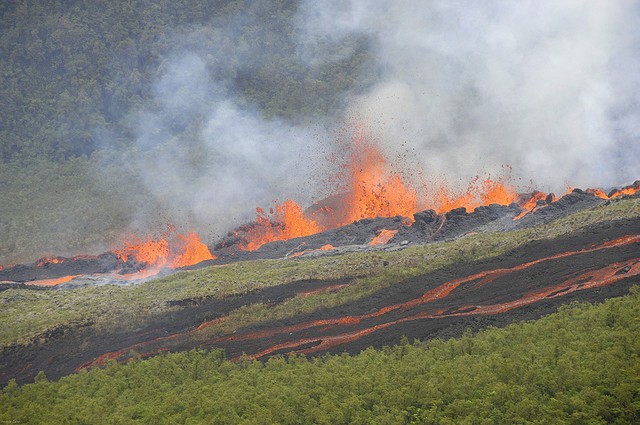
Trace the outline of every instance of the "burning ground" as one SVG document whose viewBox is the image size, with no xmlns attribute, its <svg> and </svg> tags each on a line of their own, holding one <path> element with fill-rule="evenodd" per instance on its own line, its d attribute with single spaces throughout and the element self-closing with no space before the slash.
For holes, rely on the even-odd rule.
<svg viewBox="0 0 640 425">
<path fill-rule="evenodd" d="M 630 285 L 639 282 L 640 212 L 637 197 L 625 195 L 606 200 L 578 190 L 521 218 L 522 208 L 493 206 L 481 208 L 470 214 L 457 209 L 441 215 L 429 210 L 415 215 L 411 225 L 398 218 L 365 220 L 314 235 L 318 239 L 279 241 L 254 251 L 235 250 L 237 256 L 276 258 L 234 262 L 236 258 L 220 256 L 203 264 L 218 262 L 217 266 L 181 272 L 134 286 L 90 285 L 65 289 L 34 290 L 24 287 L 11 287 L 2 292 L 2 320 L 6 325 L 0 333 L 3 348 L 1 369 L 2 383 L 14 377 L 21 382 L 29 381 L 41 369 L 52 379 L 111 360 L 125 361 L 134 355 L 145 356 L 194 348 L 224 348 L 230 358 L 245 353 L 257 359 L 280 353 L 356 352 L 364 347 L 394 344 L 403 335 L 424 339 L 458 335 L 467 327 L 478 328 L 538 317 L 575 298 L 596 301 L 626 293 Z M 390 237 L 386 244 L 371 246 L 374 237 Z M 329 249 L 325 238 L 331 239 L 339 248 Z M 49 262 L 50 269 L 60 263 Z"/>
</svg>

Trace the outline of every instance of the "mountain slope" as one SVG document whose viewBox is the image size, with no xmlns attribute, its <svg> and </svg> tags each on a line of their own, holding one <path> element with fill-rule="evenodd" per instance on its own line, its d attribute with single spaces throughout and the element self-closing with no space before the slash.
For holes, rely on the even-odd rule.
<svg viewBox="0 0 640 425">
<path fill-rule="evenodd" d="M 183 351 L 196 347 L 225 349 L 231 358 L 246 353 L 258 359 L 279 353 L 357 352 L 363 348 L 397 343 L 402 335 L 423 339 L 461 334 L 464 329 L 507 324 L 515 320 L 535 318 L 556 310 L 562 304 L 577 299 L 596 301 L 625 294 L 639 280 L 640 222 L 637 197 L 590 209 L 531 229 L 466 236 L 457 240 L 414 247 L 395 252 L 374 251 L 311 259 L 262 260 L 236 263 L 177 274 L 131 287 L 95 286 L 63 290 L 35 291 L 24 288 L 8 289 L 0 294 L 6 307 L 2 312 L 3 323 L 12 323 L 0 332 L 4 346 L 0 374 L 3 383 L 14 377 L 25 383 L 43 369 L 52 379 L 114 359 L 124 361 L 135 355 L 150 356 L 167 351 Z"/>
<path fill-rule="evenodd" d="M 260 423 L 460 423 L 484 421 L 491 423 L 637 423 L 640 418 L 637 389 L 640 384 L 639 353 L 640 295 L 636 289 L 630 296 L 610 300 L 596 306 L 574 304 L 536 322 L 514 324 L 502 329 L 491 328 L 472 336 L 468 332 L 460 339 L 400 345 L 378 351 L 369 348 L 357 356 L 328 356 L 311 360 L 300 357 L 271 359 L 265 363 L 245 361 L 234 363 L 224 360 L 220 352 L 192 351 L 93 370 L 50 382 L 41 373 L 34 384 L 18 387 L 12 382 L 0 394 L 0 420 L 56 423 L 203 422 L 255 424 Z"/>
</svg>

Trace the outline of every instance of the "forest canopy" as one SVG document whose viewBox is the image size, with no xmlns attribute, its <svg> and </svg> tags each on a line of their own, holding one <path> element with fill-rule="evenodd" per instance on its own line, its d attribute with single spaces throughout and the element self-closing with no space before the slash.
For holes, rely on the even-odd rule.
<svg viewBox="0 0 640 425">
<path fill-rule="evenodd" d="M 394 424 L 525 423 L 618 424 L 637 423 L 640 419 L 640 338 L 640 294 L 636 287 L 628 297 L 608 300 L 601 305 L 575 304 L 561 308 L 559 312 L 534 322 L 513 324 L 503 329 L 491 328 L 474 335 L 468 332 L 460 339 L 405 343 L 380 350 L 366 349 L 358 355 L 329 355 L 316 359 L 275 357 L 264 363 L 245 359 L 235 363 L 225 360 L 221 351 L 176 353 L 78 373 L 50 383 L 42 372 L 34 383 L 19 387 L 13 381 L 0 392 L 0 420 L 9 421 L 60 423 L 216 423 L 269 424 L 273 423 L 346 424 L 384 423 Z"/>
<path fill-rule="evenodd" d="M 135 117 L 142 107 L 154 109 L 165 108 L 164 117 L 171 121 L 172 131 L 187 141 L 199 128 L 202 118 L 196 110 L 186 117 L 176 117 L 166 105 L 154 104 L 154 92 L 166 68 L 166 62 L 177 55 L 195 54 L 203 61 L 208 77 L 213 81 L 208 98 L 215 100 L 217 95 L 235 98 L 238 103 L 257 108 L 266 117 L 276 117 L 297 122 L 334 114 L 343 107 L 346 94 L 364 88 L 375 77 L 370 54 L 372 41 L 363 36 L 349 36 L 336 40 L 313 39 L 306 47 L 296 16 L 299 1 L 260 0 L 256 1 L 204 0 L 171 1 L 121 0 L 107 1 L 7 1 L 0 6 L 0 13 L 3 29 L 0 33 L 0 95 L 2 99 L 0 115 L 0 159 L 5 162 L 15 160 L 28 164 L 35 156 L 58 160 L 91 154 L 98 149 L 131 146 L 135 141 Z M 324 60 L 310 61 L 310 55 Z"/>
</svg>

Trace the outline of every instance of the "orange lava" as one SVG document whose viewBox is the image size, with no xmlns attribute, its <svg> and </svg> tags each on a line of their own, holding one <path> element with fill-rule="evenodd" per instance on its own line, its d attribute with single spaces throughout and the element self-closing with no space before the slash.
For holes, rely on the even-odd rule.
<svg viewBox="0 0 640 425">
<path fill-rule="evenodd" d="M 493 178 L 476 176 L 461 193 L 452 190 L 446 182 L 423 184 L 419 191 L 394 171 L 378 145 L 369 138 L 365 128 L 359 124 L 350 136 L 345 165 L 341 164 L 343 171 L 331 180 L 339 182 L 332 195 L 326 198 L 330 205 L 320 205 L 308 217 L 299 205 L 290 199 L 266 212 L 261 208 L 257 208 L 256 225 L 247 231 L 242 249 L 252 251 L 270 242 L 306 236 L 368 218 L 401 216 L 406 218 L 407 225 L 411 224 L 415 213 L 424 209 L 432 209 L 441 214 L 461 207 L 471 213 L 477 207 L 495 204 L 506 206 L 516 202 L 523 210 L 515 219 L 519 219 L 536 210 L 538 201 L 547 199 L 547 194 L 536 191 L 527 197 L 519 195 L 515 187 L 508 182 L 508 177 Z M 640 182 L 612 193 L 611 197 L 640 192 Z M 587 190 L 605 199 L 610 199 L 600 188 Z M 330 161 L 337 161 L 337 156 L 333 155 Z M 574 189 L 569 187 L 568 193 Z"/>
<path fill-rule="evenodd" d="M 335 248 L 330 244 L 327 244 L 317 249 L 311 249 L 293 253 L 289 255 L 288 254 L 288 258 L 296 258 L 308 253 L 312 252 L 323 251 L 329 251 Z"/>
<path fill-rule="evenodd" d="M 529 198 L 520 199 L 519 204 L 523 211 L 513 219 L 517 220 L 534 211 L 538 209 L 537 205 L 538 201 L 546 200 L 548 195 L 546 193 L 538 191 L 534 191 Z M 555 201 L 555 196 L 550 193 L 551 201 Z"/>
<path fill-rule="evenodd" d="M 51 264 L 58 264 L 64 262 L 66 259 L 62 257 L 53 257 L 49 258 L 42 258 L 35 263 L 36 267 L 42 267 Z"/>
<path fill-rule="evenodd" d="M 323 229 L 313 220 L 305 216 L 304 212 L 298 204 L 291 200 L 287 200 L 281 204 L 276 204 L 274 209 L 267 213 L 261 208 L 257 208 L 256 225 L 249 229 L 245 237 L 246 242 L 242 249 L 251 251 L 255 250 L 266 243 L 311 235 L 319 232 Z"/>
<path fill-rule="evenodd" d="M 127 281 L 139 280 L 144 279 L 155 276 L 160 272 L 160 268 L 156 267 L 151 268 L 144 268 L 137 272 L 124 274 L 114 273 L 100 274 L 96 274 L 96 276 L 102 276 L 112 278 L 116 280 Z"/>
<path fill-rule="evenodd" d="M 629 186 L 624 188 L 620 189 L 614 191 L 609 198 L 613 198 L 618 196 L 627 195 L 633 195 L 639 193 L 640 193 L 640 186 Z"/>
<path fill-rule="evenodd" d="M 478 176 L 470 182 L 465 192 L 461 193 L 456 193 L 452 191 L 444 184 L 437 188 L 430 207 L 440 213 L 445 213 L 454 209 L 463 207 L 468 213 L 480 206 L 484 206 L 492 204 L 507 205 L 519 201 L 519 196 L 515 188 L 501 179 L 481 178 Z"/>
<path fill-rule="evenodd" d="M 209 250 L 206 244 L 202 243 L 199 238 L 195 233 L 192 232 L 187 235 L 177 234 L 175 240 L 175 250 L 177 251 L 177 255 L 173 256 L 170 262 L 170 268 L 176 268 L 183 267 L 199 263 L 203 261 L 215 259 Z"/>
<path fill-rule="evenodd" d="M 124 248 L 112 251 L 125 262 L 132 256 L 137 262 L 146 263 L 150 274 L 155 268 L 155 274 L 159 268 L 165 267 L 176 268 L 192 265 L 207 260 L 215 259 L 205 244 L 201 242 L 198 236 L 192 232 L 186 235 L 176 233 L 174 229 L 168 229 L 164 238 L 143 240 L 136 235 L 132 235 L 128 241 L 123 242 Z"/>
<path fill-rule="evenodd" d="M 60 284 L 68 282 L 80 275 L 69 275 L 58 278 L 52 279 L 46 279 L 36 280 L 28 282 L 24 283 L 28 285 L 41 286 L 56 286 Z"/>
<path fill-rule="evenodd" d="M 611 199 L 619 196 L 628 195 L 632 195 L 640 193 L 640 182 L 635 182 L 634 184 L 624 187 L 620 189 L 617 189 L 613 191 L 608 195 L 600 188 L 591 189 L 587 189 L 586 192 L 591 193 L 603 199 Z"/>
<path fill-rule="evenodd" d="M 346 212 L 347 222 L 355 221 L 366 218 L 402 216 L 411 217 L 419 210 L 417 191 L 404 182 L 399 175 L 393 173 L 387 161 L 378 147 L 367 139 L 365 132 L 362 128 L 358 128 L 353 137 L 353 148 L 347 165 L 348 173 L 348 197 L 346 201 Z"/>
<path fill-rule="evenodd" d="M 609 199 L 608 195 L 601 189 L 599 188 L 595 188 L 597 189 L 587 189 L 586 192 L 594 194 L 594 195 L 603 199 Z"/>
<path fill-rule="evenodd" d="M 531 197 L 527 199 L 526 199 L 519 204 L 524 210 L 531 211 L 536 207 L 538 201 L 544 200 L 547 198 L 547 194 L 543 192 L 538 191 L 534 191 L 531 195 Z"/>
<path fill-rule="evenodd" d="M 383 229 L 378 235 L 371 240 L 369 244 L 370 246 L 374 246 L 383 245 L 387 243 L 395 236 L 398 231 L 399 230 L 393 230 Z"/>
</svg>

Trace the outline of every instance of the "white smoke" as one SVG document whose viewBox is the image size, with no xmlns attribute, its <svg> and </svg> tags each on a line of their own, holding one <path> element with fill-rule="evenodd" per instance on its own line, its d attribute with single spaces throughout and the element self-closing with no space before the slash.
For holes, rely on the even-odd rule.
<svg viewBox="0 0 640 425">
<path fill-rule="evenodd" d="M 640 177 L 638 132 L 640 125 L 640 59 L 638 52 L 640 7 L 633 1 L 555 0 L 507 2 L 487 1 L 336 1 L 302 3 L 297 16 L 298 54 L 311 69 L 339 61 L 353 52 L 345 42 L 341 49 L 332 48 L 351 35 L 369 37 L 380 78 L 365 91 L 346 93 L 347 107 L 341 117 L 357 117 L 393 157 L 407 153 L 430 176 L 446 176 L 449 181 L 464 183 L 479 173 L 498 174 L 504 164 L 510 165 L 521 186 L 562 192 L 569 185 L 581 187 L 625 185 Z M 245 45 L 229 48 L 236 24 L 246 24 L 240 16 L 224 28 L 203 27 L 182 31 L 176 38 L 176 47 L 159 67 L 153 102 L 137 112 L 137 145 L 146 152 L 135 161 L 146 185 L 170 221 L 218 235 L 251 218 L 257 206 L 269 207 L 276 200 L 294 199 L 303 205 L 326 194 L 326 177 L 331 174 L 323 157 L 337 149 L 331 141 L 342 122 L 300 125 L 269 117 L 218 78 L 233 63 L 250 72 L 258 58 L 270 57 Z M 139 221 L 144 222 L 151 212 L 142 209 Z"/>
<path fill-rule="evenodd" d="M 248 104 L 221 87 L 203 59 L 197 52 L 188 51 L 164 60 L 155 88 L 153 104 L 138 111 L 136 121 L 136 144 L 141 152 L 124 159 L 136 168 L 154 201 L 148 208 L 139 208 L 131 228 L 137 231 L 162 230 L 164 223 L 176 223 L 186 230 L 195 230 L 211 241 L 238 225 L 255 218 L 256 207 L 260 206 L 266 209 L 289 198 L 294 198 L 303 205 L 309 205 L 321 191 L 320 184 L 324 172 L 319 164 L 327 151 L 323 148 L 327 143 L 326 133 L 319 125 L 297 126 L 278 119 L 266 119 L 255 106 Z M 194 126 L 187 139 L 182 135 L 187 126 Z"/>
<path fill-rule="evenodd" d="M 640 56 L 639 3 L 632 1 L 556 0 L 507 2 L 491 1 L 425 1 L 393 0 L 372 2 L 351 0 L 326 2 L 306 2 L 300 16 L 300 25 L 309 37 L 341 37 L 351 33 L 368 34 L 375 38 L 378 46 L 377 57 L 382 73 L 381 79 L 370 91 L 351 102 L 351 110 L 365 121 L 389 149 L 413 147 L 427 173 L 465 180 L 480 172 L 496 172 L 503 163 L 512 166 L 514 175 L 543 189 L 564 190 L 568 184 L 583 187 L 618 185 L 631 182 L 640 176 L 640 150 L 638 140 L 640 117 Z"/>
</svg>

